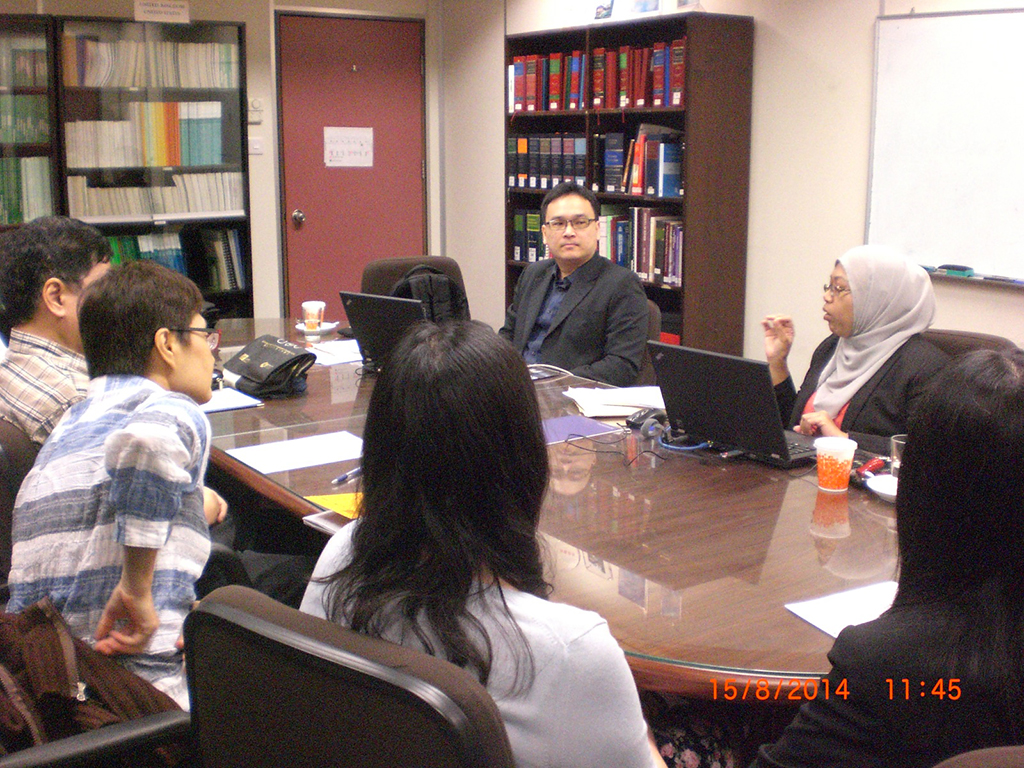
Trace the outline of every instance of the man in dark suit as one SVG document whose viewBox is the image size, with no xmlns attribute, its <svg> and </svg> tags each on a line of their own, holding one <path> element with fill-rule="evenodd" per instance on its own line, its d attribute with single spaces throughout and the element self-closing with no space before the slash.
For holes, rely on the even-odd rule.
<svg viewBox="0 0 1024 768">
<path fill-rule="evenodd" d="M 646 343 L 648 310 L 646 296 L 636 274 L 597 255 L 599 202 L 591 191 L 572 182 L 564 182 L 548 192 L 541 204 L 544 240 L 552 258 L 529 265 L 519 278 L 504 326 L 498 331 L 522 353 L 528 364 L 545 363 L 569 370 L 576 375 L 620 386 L 633 386 L 638 376 Z"/>
</svg>

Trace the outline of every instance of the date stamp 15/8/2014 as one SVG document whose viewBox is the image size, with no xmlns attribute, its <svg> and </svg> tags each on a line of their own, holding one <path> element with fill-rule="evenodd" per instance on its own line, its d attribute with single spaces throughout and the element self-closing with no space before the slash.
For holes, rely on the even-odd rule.
<svg viewBox="0 0 1024 768">
<path fill-rule="evenodd" d="M 710 682 L 712 687 L 712 699 L 731 701 L 789 701 L 796 702 L 835 698 L 846 699 L 851 695 L 847 678 L 834 681 L 827 678 L 813 679 L 778 679 L 750 678 L 742 680 L 727 678 L 722 681 L 712 678 Z M 940 678 L 933 680 L 887 679 L 885 681 L 889 700 L 911 700 L 928 698 L 955 701 L 961 697 L 962 691 L 959 678 Z"/>
</svg>

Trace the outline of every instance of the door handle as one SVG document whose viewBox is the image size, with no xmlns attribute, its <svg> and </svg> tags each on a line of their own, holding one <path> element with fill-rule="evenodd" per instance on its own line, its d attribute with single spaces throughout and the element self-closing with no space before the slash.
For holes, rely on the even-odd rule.
<svg viewBox="0 0 1024 768">
<path fill-rule="evenodd" d="M 306 217 L 303 211 L 299 209 L 295 209 L 292 213 L 292 218 L 296 225 L 301 225 L 305 221 Z"/>
</svg>

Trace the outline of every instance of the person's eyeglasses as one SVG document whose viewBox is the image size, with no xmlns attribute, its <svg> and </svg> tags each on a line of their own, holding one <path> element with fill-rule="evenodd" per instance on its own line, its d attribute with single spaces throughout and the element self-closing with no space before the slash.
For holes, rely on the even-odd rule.
<svg viewBox="0 0 1024 768">
<path fill-rule="evenodd" d="M 828 283 L 823 286 L 823 291 L 832 295 L 833 297 L 838 298 L 842 296 L 843 294 L 851 292 L 851 288 L 837 286 L 832 283 Z"/>
<path fill-rule="evenodd" d="M 191 327 L 186 328 L 169 328 L 168 330 L 181 333 L 187 332 L 192 333 L 200 333 L 205 334 L 207 343 L 211 351 L 215 352 L 219 347 L 221 336 L 221 330 L 215 329 Z"/>
<path fill-rule="evenodd" d="M 566 230 L 567 226 L 571 225 L 574 231 L 579 231 L 587 229 L 593 222 L 597 221 L 597 218 L 590 218 L 580 215 L 567 220 L 559 218 L 553 219 L 545 223 L 545 226 L 549 228 L 552 232 L 560 234 Z"/>
</svg>

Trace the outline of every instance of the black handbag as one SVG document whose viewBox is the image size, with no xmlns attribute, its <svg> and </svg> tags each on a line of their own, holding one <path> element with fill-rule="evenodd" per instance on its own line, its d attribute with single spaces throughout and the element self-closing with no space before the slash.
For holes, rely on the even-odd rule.
<svg viewBox="0 0 1024 768">
<path fill-rule="evenodd" d="M 306 377 L 308 370 L 316 361 L 315 355 L 303 347 L 269 333 L 256 339 L 224 363 L 224 383 L 252 396 L 264 399 L 282 398 L 304 393 L 306 389 Z"/>
</svg>

